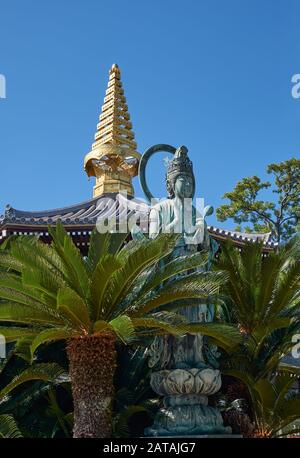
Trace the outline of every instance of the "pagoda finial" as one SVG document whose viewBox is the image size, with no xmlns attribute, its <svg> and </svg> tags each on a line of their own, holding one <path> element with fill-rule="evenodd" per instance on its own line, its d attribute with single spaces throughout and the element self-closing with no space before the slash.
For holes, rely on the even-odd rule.
<svg viewBox="0 0 300 458">
<path fill-rule="evenodd" d="M 94 188 L 94 198 L 106 193 L 116 193 L 125 191 L 132 196 L 134 193 L 132 183 L 132 177 L 137 175 L 140 155 L 137 151 L 137 146 L 134 135 L 122 84 L 120 70 L 117 64 L 113 64 L 109 72 L 109 81 L 104 102 L 97 126 L 95 137 L 91 152 L 86 155 L 84 163 L 85 170 L 88 176 L 96 176 L 96 184 Z"/>
<path fill-rule="evenodd" d="M 114 72 L 119 73 L 120 73 L 120 70 L 118 65 L 114 63 L 111 68 L 110 70 L 110 74 Z"/>
</svg>

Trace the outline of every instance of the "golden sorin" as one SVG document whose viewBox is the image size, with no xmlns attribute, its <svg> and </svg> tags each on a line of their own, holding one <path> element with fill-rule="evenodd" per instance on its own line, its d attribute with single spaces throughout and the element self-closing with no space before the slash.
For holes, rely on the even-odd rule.
<svg viewBox="0 0 300 458">
<path fill-rule="evenodd" d="M 115 63 L 110 70 L 109 80 L 105 98 L 95 136 L 95 141 L 92 146 L 92 151 L 86 155 L 84 163 L 85 170 L 89 177 L 96 176 L 96 183 L 94 189 L 94 198 L 103 194 L 110 193 L 126 192 L 130 195 L 134 195 L 132 183 L 132 177 L 137 176 L 140 155 L 137 151 L 137 145 L 135 141 L 125 96 L 120 76 L 120 69 Z"/>
</svg>

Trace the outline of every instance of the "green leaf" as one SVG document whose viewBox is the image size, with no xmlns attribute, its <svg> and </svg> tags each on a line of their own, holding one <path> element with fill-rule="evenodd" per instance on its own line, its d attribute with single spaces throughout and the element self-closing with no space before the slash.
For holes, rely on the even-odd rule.
<svg viewBox="0 0 300 458">
<path fill-rule="evenodd" d="M 61 223 L 58 223 L 55 229 L 50 227 L 49 232 L 53 239 L 52 246 L 58 255 L 64 267 L 64 271 L 68 280 L 69 287 L 75 290 L 80 296 L 84 297 L 88 294 L 89 286 L 88 270 L 79 250 L 75 245 L 71 238 L 67 233 Z"/>
<path fill-rule="evenodd" d="M 242 343 L 242 337 L 236 326 L 220 323 L 191 323 L 186 326 L 187 332 L 192 333 L 200 333 L 209 337 L 212 337 L 216 342 L 218 346 L 226 350 L 230 349 L 231 351 L 240 344 Z"/>
<path fill-rule="evenodd" d="M 12 415 L 0 415 L 0 438 L 6 438 L 13 439 L 20 438 L 23 436 L 22 435 L 14 418 Z"/>
<path fill-rule="evenodd" d="M 32 327 L 33 328 L 21 327 L 5 327 L 0 326 L 0 334 L 5 337 L 7 343 L 17 341 L 18 339 L 30 336 L 36 336 L 37 333 L 41 331 L 39 330 L 41 329 Z"/>
<path fill-rule="evenodd" d="M 219 272 L 213 273 L 205 272 L 207 273 L 200 272 L 183 278 L 179 278 L 161 289 L 155 295 L 151 295 L 147 298 L 141 297 L 139 303 L 129 305 L 125 312 L 132 317 L 140 317 L 162 306 L 165 306 L 165 310 L 169 310 L 167 306 L 175 301 L 178 301 L 177 308 L 180 308 L 180 299 L 203 299 L 207 300 L 218 292 L 221 284 L 223 283 L 224 279 L 223 273 Z"/>
<path fill-rule="evenodd" d="M 168 280 L 172 279 L 171 278 L 189 271 L 196 269 L 204 268 L 207 261 L 207 256 L 203 253 L 197 253 L 186 256 L 182 256 L 174 259 L 169 262 L 162 267 L 162 266 L 158 264 L 153 275 L 151 271 L 150 279 L 145 283 L 142 289 L 139 293 L 144 296 L 149 292 L 154 290 Z"/>
<path fill-rule="evenodd" d="M 56 363 L 41 363 L 39 364 L 33 365 L 26 369 L 18 375 L 7 385 L 0 392 L 0 399 L 2 399 L 9 394 L 15 389 L 24 383 L 37 380 L 46 382 L 50 382 L 54 384 L 59 383 L 63 380 L 69 380 L 69 377 L 66 371 Z"/>
<path fill-rule="evenodd" d="M 145 317 L 146 318 L 133 318 L 132 321 L 134 328 L 144 328 L 149 329 L 147 328 L 154 329 L 160 334 L 170 334 L 174 335 L 178 337 L 184 336 L 187 332 L 187 326 L 182 324 L 177 326 L 167 322 L 153 318 L 149 318 Z M 139 335 L 138 331 L 135 332 Z"/>
<path fill-rule="evenodd" d="M 103 320 L 99 320 L 95 322 L 93 328 L 94 333 L 100 333 L 108 329 L 110 330 L 111 328 L 110 324 L 107 322 Z"/>
<path fill-rule="evenodd" d="M 30 336 L 19 339 L 16 343 L 13 351 L 14 355 L 15 355 L 21 358 L 30 364 L 32 363 L 32 357 L 30 348 L 35 337 L 36 336 Z"/>
<path fill-rule="evenodd" d="M 60 289 L 57 296 L 57 308 L 60 313 L 68 318 L 69 322 L 73 324 L 75 328 L 83 330 L 84 329 L 88 332 L 91 324 L 90 320 L 87 306 L 84 301 L 75 291 L 68 288 Z"/>
<path fill-rule="evenodd" d="M 21 272 L 28 269 L 32 269 L 36 271 L 42 272 L 44 276 L 47 271 L 49 275 L 59 276 L 63 282 L 67 280 L 63 271 L 63 264 L 60 258 L 53 248 L 39 240 L 37 236 L 18 236 L 11 244 L 10 254 L 12 255 L 15 260 L 21 263 L 22 267 L 19 271 Z"/>
<path fill-rule="evenodd" d="M 53 341 L 62 340 L 66 340 L 79 334 L 78 332 L 65 328 L 52 328 L 43 331 L 38 334 L 33 341 L 31 345 L 31 352 L 32 356 L 33 356 L 36 350 L 40 345 Z"/>
<path fill-rule="evenodd" d="M 101 258 L 107 255 L 115 256 L 122 246 L 129 234 L 119 233 L 108 233 L 103 234 L 99 233 L 96 228 L 92 233 L 90 239 L 90 243 L 89 252 L 86 261 L 90 274 L 92 274 L 96 268 Z"/>
<path fill-rule="evenodd" d="M 106 308 L 103 299 L 107 289 L 107 286 L 112 276 L 116 271 L 122 267 L 121 263 L 114 255 L 105 254 L 100 258 L 98 263 L 93 273 L 91 281 L 91 296 L 93 303 L 93 317 L 95 321 L 99 320 L 100 318 L 105 316 Z"/>
<path fill-rule="evenodd" d="M 237 183 L 233 191 L 225 193 L 223 197 L 230 201 L 217 209 L 217 218 L 222 221 L 230 219 L 239 224 L 244 223 L 250 223 L 246 230 L 250 232 L 271 232 L 272 241 L 279 242 L 288 240 L 293 234 L 297 233 L 297 225 L 299 225 L 300 174 L 300 160 L 295 158 L 290 159 L 276 164 L 269 164 L 267 172 L 273 176 L 272 182 L 263 182 L 259 177 L 255 176 L 244 178 Z M 261 192 L 268 188 L 272 189 L 273 194 L 277 199 L 270 201 L 259 199 Z"/>
<path fill-rule="evenodd" d="M 131 341 L 135 334 L 135 330 L 132 321 L 129 317 L 125 315 L 122 315 L 118 317 L 109 322 L 110 325 L 116 334 L 124 343 L 128 343 Z"/>
<path fill-rule="evenodd" d="M 11 254 L 8 250 L 6 251 L 0 250 L 0 266 L 5 269 L 9 270 L 13 270 L 17 272 L 21 272 L 23 267 L 23 264 Z"/>
<path fill-rule="evenodd" d="M 112 316 L 115 309 L 132 289 L 137 277 L 146 269 L 162 258 L 163 254 L 167 255 L 172 249 L 176 239 L 173 237 L 163 235 L 152 241 L 136 242 L 122 249 L 117 256 L 117 259 L 122 263 L 123 267 L 114 273 L 108 284 L 103 301 L 106 305 L 108 316 L 107 314 L 107 320 Z"/>
<path fill-rule="evenodd" d="M 22 280 L 19 276 L 12 274 L 4 273 L 0 273 L 0 298 L 8 300 L 8 301 L 18 303 L 39 311 L 44 312 L 56 318 L 59 318 L 57 312 L 53 306 L 52 302 L 47 301 L 40 292 L 35 289 L 22 284 Z"/>
<path fill-rule="evenodd" d="M 42 310 L 36 310 L 24 305 L 19 304 L 11 302 L 0 302 L 0 321 L 9 322 L 29 324 L 52 325 L 58 325 L 64 323 L 62 319 L 57 317 Z"/>
</svg>

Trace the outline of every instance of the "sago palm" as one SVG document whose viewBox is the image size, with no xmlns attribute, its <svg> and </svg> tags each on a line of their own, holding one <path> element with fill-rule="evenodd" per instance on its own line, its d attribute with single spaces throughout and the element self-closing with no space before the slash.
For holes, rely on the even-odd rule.
<svg viewBox="0 0 300 458">
<path fill-rule="evenodd" d="M 300 394 L 296 392 L 292 389 L 296 379 L 287 374 L 281 374 L 271 380 L 265 379 L 261 379 L 255 382 L 253 379 L 249 378 L 248 383 L 249 392 L 251 397 L 254 420 L 256 428 L 254 433 L 256 437 L 268 438 L 275 437 L 281 437 L 300 432 L 300 429 L 295 429 L 295 424 L 300 418 Z"/>
<path fill-rule="evenodd" d="M 15 418 L 15 410 L 10 407 L 12 397 L 14 392 L 22 385 L 35 382 L 37 381 L 47 383 L 51 387 L 63 383 L 68 379 L 68 375 L 65 370 L 55 363 L 42 364 L 35 364 L 22 371 L 11 380 L 4 388 L 0 390 L 0 438 L 16 438 L 23 437 Z M 16 403 L 20 408 L 20 398 Z M 27 392 L 27 398 L 30 398 L 29 394 Z"/>
<path fill-rule="evenodd" d="M 246 372 L 255 379 L 266 377 L 277 369 L 280 364 L 282 357 L 290 352 L 294 344 L 292 338 L 299 331 L 300 325 L 299 315 L 300 295 L 300 271 L 299 242 L 295 239 L 277 252 L 271 253 L 264 257 L 262 251 L 262 246 L 258 244 L 248 244 L 239 252 L 232 244 L 227 243 L 222 246 L 222 253 L 216 264 L 216 268 L 228 273 L 229 279 L 222 287 L 222 291 L 228 312 L 227 316 L 231 322 L 236 322 L 244 339 L 243 344 L 239 347 L 239 351 L 232 354 L 228 365 L 234 370 L 235 377 Z M 232 376 L 234 371 L 228 371 Z"/>
<path fill-rule="evenodd" d="M 67 371 L 67 359 L 64 349 L 64 342 L 58 342 L 40 348 L 35 357 L 35 363 L 31 364 L 30 349 L 26 340 L 18 345 L 10 344 L 6 359 L 0 362 L 0 415 L 13 415 L 16 422 L 24 437 L 69 437 L 72 430 L 68 415 L 73 411 L 73 406 L 70 383 Z M 52 393 L 56 395 L 57 403 L 64 409 L 61 413 L 53 408 Z M 63 413 L 65 420 L 61 418 Z"/>
<path fill-rule="evenodd" d="M 84 259 L 62 225 L 49 230 L 53 240 L 51 246 L 46 245 L 35 238 L 23 236 L 12 240 L 4 250 L 0 250 L 0 264 L 7 272 L 0 272 L 0 321 L 4 322 L 0 330 L 8 342 L 22 339 L 31 342 L 31 355 L 42 344 L 56 340 L 66 340 L 74 405 L 74 437 L 110 437 L 112 432 L 111 406 L 114 395 L 113 379 L 116 366 L 116 339 L 126 342 L 140 334 L 169 333 L 181 335 L 190 329 L 173 310 L 167 310 L 169 304 L 175 301 L 198 298 L 204 300 L 217 293 L 225 274 L 196 271 L 182 279 L 177 275 L 203 266 L 203 257 L 199 254 L 175 260 L 168 260 L 168 256 L 174 248 L 175 238 L 164 234 L 153 241 L 129 242 L 123 247 L 127 234 L 100 234 L 95 231 L 91 236 L 89 254 Z M 203 332 L 215 338 L 227 348 L 239 339 L 231 326 L 212 324 L 199 324 L 198 328 L 193 327 L 193 332 Z M 166 261 L 163 269 L 156 267 L 164 257 Z"/>
</svg>

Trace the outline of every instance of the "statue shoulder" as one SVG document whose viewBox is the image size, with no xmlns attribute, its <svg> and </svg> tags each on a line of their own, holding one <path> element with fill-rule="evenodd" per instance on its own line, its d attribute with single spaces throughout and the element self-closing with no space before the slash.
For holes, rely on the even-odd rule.
<svg viewBox="0 0 300 458">
<path fill-rule="evenodd" d="M 159 214 L 169 212 L 172 207 L 173 209 L 174 204 L 172 201 L 172 199 L 165 199 L 161 201 L 160 201 L 151 207 L 150 212 L 150 216 L 152 212 L 152 214 L 159 213 Z"/>
<path fill-rule="evenodd" d="M 155 209 L 162 210 L 166 208 L 172 207 L 174 204 L 172 199 L 165 199 L 161 200 L 151 207 L 151 209 Z"/>
</svg>

